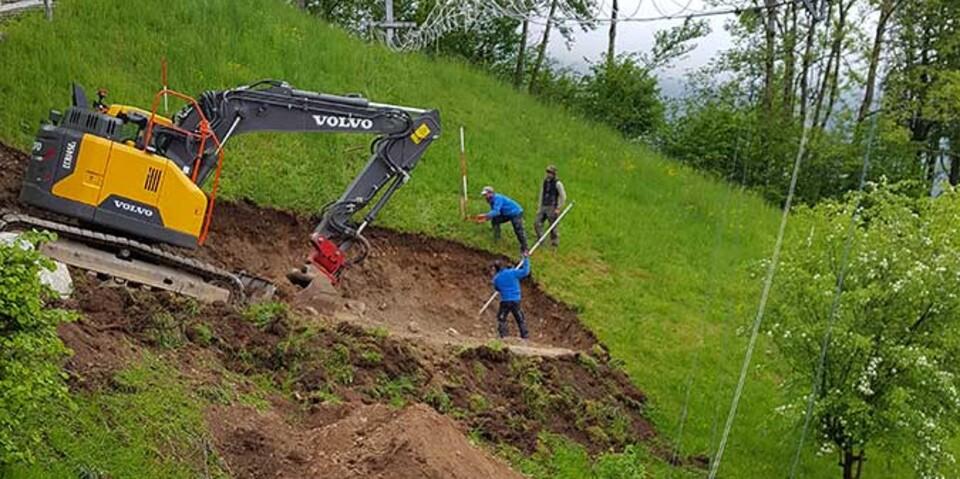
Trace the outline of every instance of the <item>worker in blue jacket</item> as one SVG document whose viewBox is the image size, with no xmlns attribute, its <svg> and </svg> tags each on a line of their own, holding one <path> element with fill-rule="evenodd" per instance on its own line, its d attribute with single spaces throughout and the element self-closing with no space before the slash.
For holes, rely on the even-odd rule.
<svg viewBox="0 0 960 479">
<path fill-rule="evenodd" d="M 530 269 L 529 256 L 524 255 L 520 268 L 505 266 L 502 262 L 498 261 L 493 264 L 494 276 L 492 282 L 501 299 L 497 317 L 499 338 L 507 337 L 507 314 L 513 314 L 522 339 L 528 339 L 528 332 L 521 306 L 521 291 L 520 280 L 529 275 Z"/>
<path fill-rule="evenodd" d="M 490 221 L 493 229 L 494 239 L 499 241 L 501 234 L 500 224 L 510 222 L 520 245 L 521 253 L 524 254 L 528 251 L 528 247 L 523 222 L 523 209 L 516 201 L 504 195 L 496 193 L 492 186 L 485 186 L 480 194 L 487 200 L 491 208 L 489 212 L 475 216 L 474 221 L 479 222 Z"/>
</svg>

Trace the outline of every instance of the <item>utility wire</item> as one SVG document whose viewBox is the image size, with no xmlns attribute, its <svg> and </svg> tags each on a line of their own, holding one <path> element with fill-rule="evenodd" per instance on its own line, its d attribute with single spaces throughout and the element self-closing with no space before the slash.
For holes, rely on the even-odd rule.
<svg viewBox="0 0 960 479">
<path fill-rule="evenodd" d="M 859 215 L 862 201 L 862 195 L 869 172 L 872 152 L 880 113 L 875 110 L 873 116 L 864 155 L 858 187 L 858 198 L 847 228 L 845 242 L 833 298 L 820 350 L 817 369 L 811 387 L 811 391 L 807 402 L 802 429 L 790 470 L 789 479 L 795 479 L 799 464 L 802 450 L 811 421 L 816 397 L 820 392 L 820 385 L 824 372 L 826 359 L 832 335 L 832 330 L 836 319 L 843 290 L 849 258 L 852 249 L 854 233 Z M 882 92 L 878 92 L 876 99 L 877 104 L 881 104 L 880 99 Z"/>
<path fill-rule="evenodd" d="M 436 39 L 450 31 L 463 30 L 468 31 L 481 22 L 492 17 L 506 17 L 536 25 L 545 26 L 548 22 L 557 23 L 575 22 L 580 23 L 645 23 L 683 19 L 699 18 L 743 13 L 748 11 L 761 12 L 765 10 L 771 10 L 793 3 L 798 0 L 783 0 L 771 5 L 749 5 L 713 10 L 688 12 L 690 3 L 677 13 L 641 17 L 637 16 L 642 3 L 638 1 L 637 8 L 629 15 L 619 16 L 615 19 L 609 16 L 600 16 L 600 8 L 595 7 L 584 16 L 568 16 L 545 19 L 530 11 L 529 5 L 518 5 L 517 0 L 506 0 L 507 5 L 502 5 L 496 0 L 449 0 L 434 7 L 420 27 L 403 36 L 396 46 L 402 50 L 417 50 L 433 44 Z M 654 7 L 660 12 L 659 6 L 654 3 Z M 605 1 L 599 5 L 606 7 Z"/>
<path fill-rule="evenodd" d="M 700 330 L 700 344 L 694 355 L 686 380 L 686 390 L 683 404 L 678 422 L 678 426 L 674 444 L 674 455 L 682 455 L 682 442 L 685 425 L 689 412 L 689 404 L 694 382 L 693 372 L 700 370 L 702 351 L 706 346 L 707 328 L 706 316 L 713 310 L 719 287 L 715 281 L 702 311 L 703 320 Z M 718 268 L 719 250 L 725 243 L 722 235 L 723 227 L 728 226 L 730 222 L 729 206 L 734 195 L 742 193 L 746 186 L 746 164 L 741 157 L 741 151 L 745 142 L 748 149 L 753 140 L 754 128 L 748 130 L 746 142 L 742 134 L 738 137 L 733 154 L 733 175 L 735 175 L 738 164 L 743 163 L 744 167 L 743 171 L 744 175 L 741 182 L 741 187 L 730 193 L 725 199 L 721 208 L 722 214 L 718 216 L 710 265 L 711 272 L 715 272 Z M 755 85 L 751 82 L 747 103 L 752 105 L 754 95 Z M 718 408 L 713 423 L 717 422 Z M 674 470 L 671 470 L 670 476 L 674 477 Z M 737 211 L 742 211 L 738 206 Z"/>
<path fill-rule="evenodd" d="M 787 196 L 784 206 L 775 244 L 766 275 L 758 309 L 754 320 L 748 345 L 742 365 L 739 378 L 718 449 L 710 468 L 709 479 L 715 479 L 717 474 L 734 421 L 745 384 L 762 321 L 765 314 L 769 295 L 778 266 L 786 227 L 795 195 L 800 170 L 812 127 L 809 108 L 808 110 L 794 165 Z"/>
</svg>

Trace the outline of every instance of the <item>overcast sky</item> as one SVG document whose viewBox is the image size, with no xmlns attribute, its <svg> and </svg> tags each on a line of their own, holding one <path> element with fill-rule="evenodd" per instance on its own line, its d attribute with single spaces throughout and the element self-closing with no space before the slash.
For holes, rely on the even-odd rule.
<svg viewBox="0 0 960 479">
<path fill-rule="evenodd" d="M 712 33 L 696 42 L 697 46 L 687 58 L 679 60 L 672 69 L 657 72 L 664 94 L 674 95 L 679 92 L 687 74 L 706 64 L 719 52 L 728 48 L 732 41 L 722 26 L 732 15 L 705 17 L 711 27 Z M 582 71 L 586 68 L 587 60 L 594 61 L 602 58 L 607 48 L 609 23 L 601 23 L 597 29 L 585 33 L 577 29 L 575 43 L 568 50 L 561 36 L 552 33 L 548 50 L 549 55 L 566 65 Z M 717 8 L 705 5 L 703 0 L 619 0 L 620 17 L 652 17 L 690 13 L 706 10 L 711 11 Z M 649 52 L 654 42 L 654 33 L 659 29 L 665 29 L 682 24 L 682 19 L 643 23 L 620 22 L 617 26 L 617 52 Z M 542 25 L 532 25 L 530 43 L 536 45 L 542 32 Z M 609 17 L 610 0 L 598 0 L 603 3 L 604 17 Z"/>
</svg>

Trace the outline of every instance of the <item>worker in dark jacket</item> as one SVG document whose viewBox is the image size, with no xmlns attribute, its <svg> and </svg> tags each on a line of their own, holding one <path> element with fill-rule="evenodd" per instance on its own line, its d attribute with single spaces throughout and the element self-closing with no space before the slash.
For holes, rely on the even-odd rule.
<svg viewBox="0 0 960 479">
<path fill-rule="evenodd" d="M 557 221 L 559 215 L 564 206 L 566 199 L 566 193 L 563 183 L 557 179 L 557 168 L 553 165 L 546 167 L 546 176 L 541 187 L 540 204 L 535 220 L 534 226 L 538 239 L 543 235 L 543 230 L 544 222 L 547 221 L 552 224 Z M 558 246 L 559 236 L 557 226 L 550 231 L 550 237 L 551 245 L 555 247 Z"/>
<path fill-rule="evenodd" d="M 494 287 L 499 294 L 501 299 L 497 316 L 499 337 L 504 338 L 507 334 L 507 314 L 513 314 L 522 339 L 528 339 L 528 332 L 521 306 L 521 291 L 520 280 L 529 275 L 530 271 L 529 257 L 524 255 L 521 266 L 517 268 L 505 266 L 499 261 L 494 263 L 493 268 L 495 274 L 492 281 Z"/>
<path fill-rule="evenodd" d="M 512 226 L 520 245 L 521 254 L 526 254 L 528 247 L 523 224 L 523 209 L 516 201 L 504 195 L 496 193 L 491 186 L 485 186 L 480 195 L 484 196 L 491 207 L 490 211 L 484 214 L 476 215 L 473 221 L 482 222 L 490 220 L 492 227 L 495 240 L 499 240 L 501 236 L 501 224 L 509 221 Z"/>
</svg>

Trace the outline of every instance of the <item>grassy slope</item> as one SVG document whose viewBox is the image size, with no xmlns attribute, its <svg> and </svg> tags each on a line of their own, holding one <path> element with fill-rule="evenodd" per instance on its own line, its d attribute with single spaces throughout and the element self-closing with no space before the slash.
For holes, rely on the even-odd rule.
<svg viewBox="0 0 960 479">
<path fill-rule="evenodd" d="M 169 58 L 171 86 L 186 92 L 225 88 L 266 77 L 284 79 L 301 88 L 340 93 L 358 91 L 377 101 L 439 108 L 446 129 L 444 138 L 431 149 L 409 185 L 384 212 L 382 223 L 512 252 L 512 246 L 491 244 L 486 229 L 457 221 L 457 126 L 466 127 L 473 190 L 488 183 L 520 200 L 532 211 L 544 164 L 556 163 L 577 206 L 563 229 L 563 250 L 538 255 L 534 267 L 539 280 L 555 295 L 582 308 L 584 320 L 595 330 L 652 399 L 652 414 L 665 434 L 673 435 L 684 402 L 687 374 L 695 370 L 683 443 L 686 453 L 705 453 L 715 441 L 717 421 L 722 421 L 745 343 L 735 332 L 753 315 L 759 287 L 746 274 L 746 265 L 768 253 L 777 215 L 769 206 L 623 141 L 615 133 L 538 102 L 464 64 L 431 61 L 420 55 L 400 55 L 363 43 L 275 1 L 227 0 L 126 2 L 117 0 L 58 1 L 56 21 L 51 25 L 32 13 L 3 28 L 7 33 L 0 50 L 0 140 L 28 148 L 37 123 L 49 108 L 64 108 L 69 102 L 69 81 L 108 88 L 113 102 L 148 105 L 159 82 L 160 57 Z M 262 203 L 312 212 L 337 195 L 364 161 L 369 137 L 254 135 L 235 139 L 228 149 L 222 192 L 229 197 L 248 197 Z M 726 477 L 765 477 L 783 474 L 790 446 L 782 441 L 791 430 L 771 414 L 778 397 L 768 355 L 761 347 L 723 467 Z M 830 459 L 811 460 L 810 477 L 835 473 Z M 472 196 L 470 208 L 480 212 L 482 205 Z M 881 474 L 866 464 L 871 478 Z"/>
</svg>

